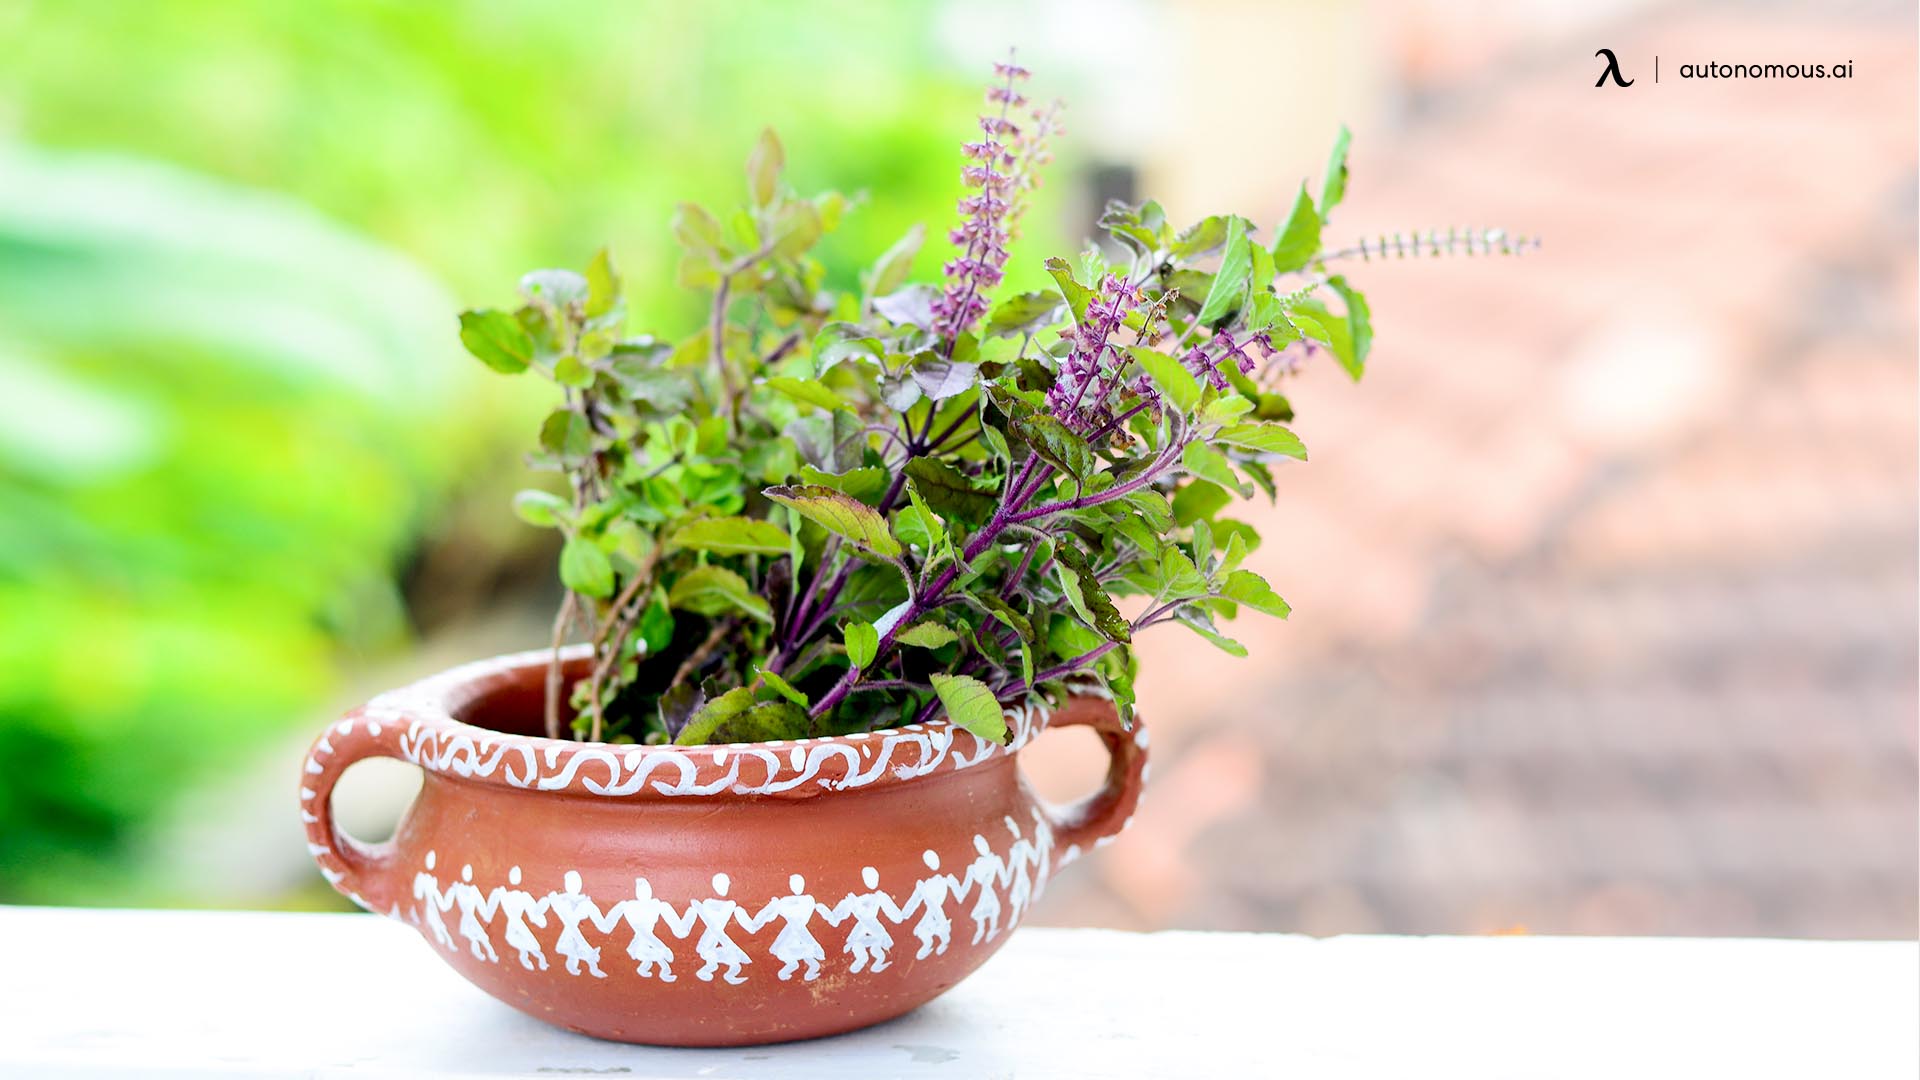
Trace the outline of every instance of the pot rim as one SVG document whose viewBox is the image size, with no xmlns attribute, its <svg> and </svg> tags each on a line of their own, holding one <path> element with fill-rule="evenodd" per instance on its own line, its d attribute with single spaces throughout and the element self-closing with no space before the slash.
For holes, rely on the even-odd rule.
<svg viewBox="0 0 1920 1080">
<path fill-rule="evenodd" d="M 1004 709 L 1011 738 L 1005 745 L 980 737 L 943 719 L 866 732 L 777 741 L 687 746 L 584 742 L 497 731 L 462 721 L 457 716 L 488 696 L 543 674 L 553 651 L 540 648 L 466 663 L 378 696 L 340 722 L 343 734 L 359 719 L 376 737 L 391 724 L 395 755 L 435 774 L 494 787 L 630 799 L 774 797 L 801 798 L 883 788 L 940 773 L 960 771 L 1013 755 L 1048 725 L 1056 708 L 1037 700 Z M 1113 710 L 1090 686 L 1061 703 L 1060 710 Z M 564 663 L 578 662 L 590 656 L 590 646 L 574 645 L 560 651 Z"/>
</svg>

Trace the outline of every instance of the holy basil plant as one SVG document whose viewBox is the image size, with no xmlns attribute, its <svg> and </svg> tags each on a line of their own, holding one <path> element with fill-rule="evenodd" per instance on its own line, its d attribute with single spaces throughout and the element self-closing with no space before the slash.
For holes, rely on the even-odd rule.
<svg viewBox="0 0 1920 1080">
<path fill-rule="evenodd" d="M 1289 607 L 1244 561 L 1260 540 L 1249 525 L 1222 515 L 1237 496 L 1274 495 L 1274 468 L 1306 457 L 1279 383 L 1309 357 L 1324 354 L 1359 379 L 1373 339 L 1367 301 L 1335 266 L 1377 252 L 1514 247 L 1497 232 L 1386 238 L 1372 249 L 1322 250 L 1322 229 L 1347 189 L 1344 130 L 1316 199 L 1303 185 L 1287 219 L 1267 238 L 1245 217 L 1221 214 L 1175 229 L 1158 204 L 1110 205 L 1101 221 L 1113 243 L 1046 264 L 1054 289 L 999 296 L 1010 241 L 1057 131 L 1057 107 L 1030 109 L 1021 91 L 1027 72 L 1001 63 L 977 137 L 963 146 L 965 188 L 941 286 L 908 282 L 923 235 L 917 227 L 877 259 L 853 291 L 834 291 L 811 251 L 848 208 L 840 194 L 801 197 L 784 184 L 782 144 L 767 132 L 747 163 L 747 203 L 721 215 L 688 203 L 675 216 L 680 285 L 712 296 L 704 326 L 674 338 L 626 332 L 621 280 L 604 250 L 581 273 L 542 269 L 522 278 L 518 309 L 466 311 L 459 331 L 468 351 L 502 374 L 536 373 L 559 387 L 559 404 L 542 424 L 534 463 L 564 476 L 564 493 L 522 491 L 514 504 L 521 518 L 564 535 L 558 568 L 567 593 L 552 629 L 556 661 L 547 678 L 547 732 L 597 740 L 694 744 L 792 739 L 946 718 L 984 737 L 1005 738 L 1002 705 L 1093 688 L 1131 715 L 1137 634 L 1176 623 L 1239 656 L 1246 651 L 1219 628 L 1244 610 L 1284 618 Z M 558 647 L 573 636 L 592 642 L 592 661 L 564 703 Z"/>
</svg>

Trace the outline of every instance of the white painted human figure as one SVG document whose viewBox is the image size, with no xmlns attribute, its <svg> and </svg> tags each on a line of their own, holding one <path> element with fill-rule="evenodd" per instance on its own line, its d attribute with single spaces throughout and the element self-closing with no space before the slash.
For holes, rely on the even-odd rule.
<svg viewBox="0 0 1920 1080">
<path fill-rule="evenodd" d="M 979 894 L 970 912 L 976 926 L 971 940 L 974 945 L 984 940 L 990 940 L 997 935 L 1002 908 L 997 889 L 1003 876 L 1004 866 L 999 857 L 993 853 L 984 835 L 975 834 L 974 845 L 977 856 L 968 866 L 955 894 L 963 899 L 970 887 L 977 887 Z"/>
<path fill-rule="evenodd" d="M 1045 891 L 1051 870 L 1051 854 L 1053 846 L 1052 831 L 1044 816 L 1036 810 L 1034 814 L 1034 829 L 1033 860 L 1035 868 L 1032 890 L 1029 899 L 1037 897 Z"/>
<path fill-rule="evenodd" d="M 606 978 L 598 964 L 600 949 L 587 942 L 580 925 L 589 921 L 607 932 L 606 918 L 592 899 L 582 894 L 580 873 L 570 870 L 564 874 L 564 891 L 549 893 L 544 901 L 561 923 L 562 931 L 556 943 L 556 951 L 566 958 L 566 966 L 569 974 L 578 975 L 583 962 L 594 977 Z"/>
<path fill-rule="evenodd" d="M 472 868 L 470 864 L 462 866 L 461 880 L 450 886 L 448 892 L 460 909 L 459 934 L 468 941 L 470 950 L 476 958 L 496 962 L 498 957 L 483 924 L 491 921 L 494 915 L 494 900 L 486 897 L 472 884 Z"/>
<path fill-rule="evenodd" d="M 714 896 L 694 901 L 689 910 L 689 915 L 697 913 L 704 930 L 696 945 L 696 952 L 705 963 L 694 974 L 703 981 L 710 981 L 721 967 L 728 969 L 721 977 L 730 984 L 737 985 L 745 981 L 741 971 L 742 966 L 751 962 L 751 958 L 729 936 L 728 931 L 739 909 L 737 902 L 726 898 L 731 879 L 724 873 L 717 873 L 712 880 Z"/>
<path fill-rule="evenodd" d="M 931 953 L 944 954 L 950 943 L 952 924 L 944 909 L 950 894 L 958 894 L 961 884 L 953 875 L 939 873 L 940 861 L 937 854 L 930 849 L 923 852 L 923 862 L 932 873 L 918 883 L 901 910 L 903 919 L 911 916 L 917 906 L 925 910 L 912 932 L 921 942 L 915 959 L 924 959 Z"/>
<path fill-rule="evenodd" d="M 889 966 L 887 951 L 893 944 L 892 936 L 879 919 L 884 914 L 897 923 L 904 921 L 905 915 L 889 894 L 878 890 L 878 874 L 875 868 L 869 866 L 862 869 L 862 880 L 869 891 L 864 893 L 849 893 L 831 909 L 821 908 L 829 923 L 836 926 L 850 916 L 855 921 L 842 950 L 855 956 L 850 971 L 857 973 L 871 966 L 871 971 L 878 972 Z"/>
<path fill-rule="evenodd" d="M 1032 884 L 1029 872 L 1029 864 L 1035 852 L 1034 845 L 1023 835 L 1011 816 L 1003 818 L 1004 823 L 1015 839 L 1007 855 L 1004 874 L 1009 887 L 1007 906 L 1007 917 L 1009 925 L 1017 923 L 1032 897 Z"/>
<path fill-rule="evenodd" d="M 422 902 L 421 908 L 424 912 L 427 925 L 435 941 L 449 950 L 457 952 L 457 947 L 442 918 L 442 913 L 451 909 L 454 902 L 453 898 L 439 889 L 437 878 L 430 872 L 436 866 L 437 854 L 431 850 L 426 854 L 425 865 L 426 869 L 416 874 L 412 894 Z"/>
<path fill-rule="evenodd" d="M 650 883 L 644 878 L 635 878 L 635 898 L 618 902 L 608 914 L 617 923 L 623 917 L 633 935 L 626 954 L 637 963 L 637 973 L 644 977 L 651 977 L 655 963 L 659 965 L 659 978 L 664 982 L 674 982 L 676 978 L 670 967 L 676 956 L 657 934 L 656 927 L 663 921 L 676 936 L 684 938 L 691 932 L 696 920 L 696 909 L 691 905 L 685 913 L 677 912 L 670 904 L 655 897 Z"/>
<path fill-rule="evenodd" d="M 547 925 L 544 912 L 548 905 L 546 899 L 537 899 L 527 892 L 517 889 L 496 888 L 494 900 L 505 923 L 504 935 L 507 944 L 518 951 L 520 962 L 524 968 L 546 970 L 549 966 L 541 945 L 528 926 L 528 921 L 543 928 Z M 509 873 L 509 884 L 517 886 L 523 881 L 520 866 L 512 866 Z"/>
<path fill-rule="evenodd" d="M 757 932 L 775 917 L 785 920 L 769 951 L 784 963 L 776 976 L 783 981 L 789 980 L 802 963 L 808 967 L 802 979 L 810 981 L 820 978 L 824 949 L 809 929 L 810 922 L 820 908 L 814 897 L 806 892 L 804 877 L 795 873 L 789 877 L 790 894 L 771 899 L 757 914 L 749 917 L 743 908 L 738 913 L 739 920 L 749 933 Z"/>
</svg>

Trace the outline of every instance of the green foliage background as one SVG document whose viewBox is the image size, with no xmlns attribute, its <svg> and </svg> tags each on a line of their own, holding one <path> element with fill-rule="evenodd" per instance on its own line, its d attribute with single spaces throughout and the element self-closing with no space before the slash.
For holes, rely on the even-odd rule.
<svg viewBox="0 0 1920 1080">
<path fill-rule="evenodd" d="M 917 220 L 932 233 L 914 277 L 935 277 L 958 183 L 956 144 L 971 133 L 985 71 L 958 70 L 936 52 L 926 5 L 724 5 L 513 2 L 408 4 L 353 0 L 49 4 L 0 1 L 0 36 L 11 42 L 0 78 L 0 900 L 129 901 L 124 860 L 142 825 L 184 789 L 314 718 L 355 658 L 403 645 L 409 624 L 394 576 L 469 471 L 528 441 L 526 409 L 499 407 L 456 351 L 454 313 L 462 303 L 500 302 L 499 285 L 530 265 L 571 265 L 610 243 L 628 278 L 634 326 L 680 332 L 698 318 L 698 297 L 672 290 L 671 205 L 741 185 L 739 163 L 762 125 L 781 131 L 797 186 L 870 193 L 820 255 L 841 284 Z M 1030 219 L 1027 254 L 1063 244 L 1046 202 Z M 1031 264 L 1014 273 L 1014 288 L 1045 279 Z"/>
</svg>

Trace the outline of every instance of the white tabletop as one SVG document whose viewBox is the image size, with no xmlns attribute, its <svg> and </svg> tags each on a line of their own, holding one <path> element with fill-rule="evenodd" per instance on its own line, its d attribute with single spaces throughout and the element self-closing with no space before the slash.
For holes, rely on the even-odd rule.
<svg viewBox="0 0 1920 1080">
<path fill-rule="evenodd" d="M 492 1000 L 460 979 L 408 927 L 366 916 L 0 908 L 0 1076 L 387 1077 L 531 1076 L 866 1078 L 871 1077 L 1607 1077 L 1914 1077 L 1920 1069 L 1920 946 L 1910 942 L 1528 938 L 1302 938 L 1288 935 L 1023 929 L 979 972 L 943 998 L 899 1020 L 847 1036 L 796 1044 L 728 1050 L 671 1050 L 609 1044 L 549 1028 Z M 294 978 L 293 959 L 307 960 L 317 977 Z"/>
</svg>

